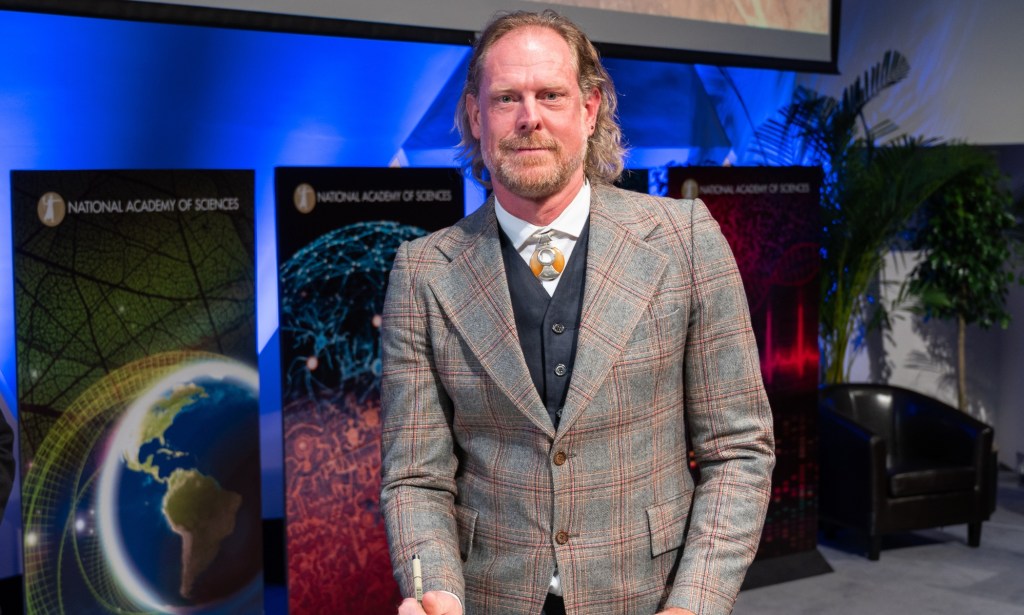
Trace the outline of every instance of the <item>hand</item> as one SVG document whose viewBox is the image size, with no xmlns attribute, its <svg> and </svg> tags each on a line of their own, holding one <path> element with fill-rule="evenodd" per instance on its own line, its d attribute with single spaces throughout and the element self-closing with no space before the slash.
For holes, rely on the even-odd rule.
<svg viewBox="0 0 1024 615">
<path fill-rule="evenodd" d="M 463 610 L 460 602 L 454 595 L 440 591 L 428 591 L 423 595 L 422 606 L 413 598 L 406 598 L 399 606 L 398 615 L 463 615 Z"/>
<path fill-rule="evenodd" d="M 657 614 L 658 615 L 696 615 L 691 611 L 678 607 L 671 607 Z"/>
</svg>

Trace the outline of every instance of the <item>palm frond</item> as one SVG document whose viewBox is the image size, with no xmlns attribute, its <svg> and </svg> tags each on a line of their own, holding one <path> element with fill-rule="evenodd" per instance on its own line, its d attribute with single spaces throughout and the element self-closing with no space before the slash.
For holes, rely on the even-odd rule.
<svg viewBox="0 0 1024 615">
<path fill-rule="evenodd" d="M 755 133 L 757 145 L 751 153 L 762 163 L 775 166 L 782 166 L 806 164 L 817 164 L 821 157 L 828 153 L 828 141 L 822 138 L 838 103 L 834 98 L 820 94 L 806 87 L 798 86 L 795 90 L 790 104 L 780 110 L 777 116 L 766 121 Z"/>
<path fill-rule="evenodd" d="M 870 127 L 865 133 L 864 137 L 865 141 L 875 143 L 883 142 L 884 138 L 895 133 L 899 130 L 898 125 L 888 119 L 883 119 L 876 124 Z"/>
<path fill-rule="evenodd" d="M 895 85 L 907 77 L 909 73 L 910 65 L 905 56 L 894 50 L 889 50 L 884 53 L 882 60 L 867 70 L 845 89 L 841 97 L 840 114 L 852 118 L 859 116 L 865 106 L 886 89 Z"/>
</svg>

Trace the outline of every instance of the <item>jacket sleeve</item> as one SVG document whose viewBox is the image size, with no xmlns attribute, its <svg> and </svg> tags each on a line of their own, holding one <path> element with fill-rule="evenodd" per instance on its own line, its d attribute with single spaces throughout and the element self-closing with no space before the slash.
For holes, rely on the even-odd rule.
<svg viewBox="0 0 1024 615">
<path fill-rule="evenodd" d="M 404 597 L 413 596 L 411 558 L 415 553 L 422 561 L 423 591 L 444 590 L 454 594 L 465 603 L 464 580 L 459 553 L 454 507 L 456 459 L 452 429 L 453 406 L 437 374 L 427 317 L 430 292 L 422 272 L 428 265 L 421 256 L 423 251 L 412 250 L 407 242 L 399 250 L 390 276 L 383 317 L 382 334 L 382 481 L 381 504 L 395 577 Z"/>
<path fill-rule="evenodd" d="M 770 494 L 774 454 L 773 421 L 763 384 L 746 298 L 733 254 L 720 230 L 702 202 L 696 199 L 693 203 L 689 256 L 694 290 L 684 357 L 685 414 L 700 473 L 700 483 L 696 486 L 682 558 L 667 605 L 684 607 L 700 615 L 730 613 L 746 572 L 757 551 Z"/>
<path fill-rule="evenodd" d="M 12 427 L 8 424 L 2 413 L 0 413 L 0 519 L 2 519 L 6 505 L 12 490 L 15 477 L 14 442 L 14 435 Z"/>
</svg>

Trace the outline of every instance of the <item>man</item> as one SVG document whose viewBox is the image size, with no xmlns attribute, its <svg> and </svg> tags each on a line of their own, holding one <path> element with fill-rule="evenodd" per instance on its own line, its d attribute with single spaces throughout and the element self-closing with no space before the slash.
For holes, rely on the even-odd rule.
<svg viewBox="0 0 1024 615">
<path fill-rule="evenodd" d="M 482 208 L 452 227 L 401 247 L 391 275 L 383 326 L 383 476 L 381 501 L 395 574 L 404 596 L 414 595 L 412 556 L 418 555 L 424 592 L 421 605 L 406 597 L 398 613 L 555 615 L 728 613 L 757 546 L 768 500 L 773 454 L 770 411 L 764 393 L 742 285 L 731 251 L 700 201 L 675 201 L 620 191 L 609 185 L 623 170 L 614 88 L 592 45 L 575 25 L 553 12 L 512 14 L 495 19 L 482 33 L 474 49 L 457 115 L 466 162 L 478 179 L 487 170 L 494 194 Z M 696 487 L 687 466 L 687 439 L 696 453 L 701 479 Z"/>
</svg>

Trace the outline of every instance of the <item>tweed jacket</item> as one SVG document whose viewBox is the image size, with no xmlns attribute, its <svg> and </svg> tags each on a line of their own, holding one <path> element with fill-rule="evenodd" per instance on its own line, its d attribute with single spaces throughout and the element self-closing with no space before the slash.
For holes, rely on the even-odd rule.
<svg viewBox="0 0 1024 615">
<path fill-rule="evenodd" d="M 422 561 L 424 591 L 447 590 L 461 597 L 467 614 L 539 615 L 554 568 L 559 570 L 567 612 L 572 615 L 621 614 L 652 615 L 665 606 L 681 606 L 701 615 L 730 612 L 747 567 L 755 555 L 769 498 L 773 453 L 772 418 L 763 387 L 745 296 L 732 254 L 718 227 L 700 200 L 675 201 L 594 185 L 584 296 L 575 362 L 559 427 L 555 430 L 527 369 L 517 333 L 503 264 L 493 200 L 452 227 L 401 246 L 389 282 L 382 331 L 382 508 L 395 575 L 405 597 L 413 594 L 410 558 L 417 553 Z M 687 467 L 687 438 L 696 454 L 702 480 L 696 486 Z"/>
</svg>

